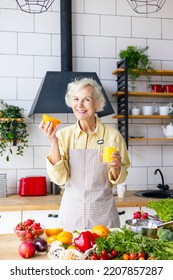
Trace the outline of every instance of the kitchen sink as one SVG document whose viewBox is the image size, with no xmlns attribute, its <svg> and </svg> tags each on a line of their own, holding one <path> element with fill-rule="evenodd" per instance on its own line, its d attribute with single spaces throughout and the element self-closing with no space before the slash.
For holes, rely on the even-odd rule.
<svg viewBox="0 0 173 280">
<path fill-rule="evenodd" d="M 156 198 L 173 198 L 173 190 L 164 191 L 158 190 L 145 190 L 141 191 L 138 191 L 134 194 L 137 196 L 143 197 Z"/>
</svg>

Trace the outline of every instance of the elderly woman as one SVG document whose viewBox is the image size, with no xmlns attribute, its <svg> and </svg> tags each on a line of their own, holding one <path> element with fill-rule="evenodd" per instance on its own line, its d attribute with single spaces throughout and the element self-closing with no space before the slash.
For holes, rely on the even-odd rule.
<svg viewBox="0 0 173 280">
<path fill-rule="evenodd" d="M 77 123 L 61 129 L 57 126 L 54 130 L 53 125 L 50 121 L 44 125 L 43 120 L 40 124 L 40 128 L 50 141 L 50 152 L 47 158 L 47 171 L 51 181 L 58 185 L 65 185 L 63 196 L 60 207 L 59 214 L 59 225 L 67 230 L 82 229 L 89 229 L 98 224 L 101 224 L 111 228 L 120 226 L 119 216 L 112 193 L 112 185 L 119 184 L 125 181 L 127 174 L 127 170 L 130 164 L 128 154 L 124 140 L 120 133 L 113 127 L 103 124 L 96 114 L 98 112 L 103 110 L 105 104 L 105 100 L 100 87 L 94 79 L 90 78 L 83 78 L 75 81 L 68 84 L 68 88 L 65 96 L 66 104 L 71 107 L 77 119 Z M 112 159 L 109 164 L 105 164 L 99 159 L 100 153 L 100 147 L 106 143 L 111 146 L 116 144 L 119 150 L 112 153 Z"/>
</svg>

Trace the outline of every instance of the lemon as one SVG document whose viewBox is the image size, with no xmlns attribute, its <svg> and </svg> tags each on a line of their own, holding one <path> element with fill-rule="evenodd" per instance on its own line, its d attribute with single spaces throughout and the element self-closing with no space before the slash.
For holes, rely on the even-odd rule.
<svg viewBox="0 0 173 280">
<path fill-rule="evenodd" d="M 52 242 L 57 240 L 57 235 L 52 235 L 48 237 L 47 236 L 46 242 L 47 240 L 47 244 L 51 244 Z"/>
<path fill-rule="evenodd" d="M 58 235 L 59 233 L 63 231 L 63 228 L 46 228 L 45 231 L 44 231 L 47 237 L 54 235 Z"/>
<path fill-rule="evenodd" d="M 92 233 L 96 233 L 96 234 L 105 238 L 107 237 L 107 236 L 110 232 L 109 228 L 105 227 L 107 226 L 101 225 L 98 225 L 94 226 L 91 230 Z"/>
<path fill-rule="evenodd" d="M 65 231 L 63 231 L 57 235 L 57 240 L 61 242 L 65 245 L 69 245 L 72 244 L 73 234 L 71 232 Z"/>
</svg>

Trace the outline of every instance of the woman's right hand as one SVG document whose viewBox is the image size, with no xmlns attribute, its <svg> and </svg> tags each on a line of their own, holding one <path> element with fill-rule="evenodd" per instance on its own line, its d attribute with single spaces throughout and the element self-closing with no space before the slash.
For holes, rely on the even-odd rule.
<svg viewBox="0 0 173 280">
<path fill-rule="evenodd" d="M 47 122 L 45 125 L 43 121 L 40 122 L 39 127 L 42 131 L 45 136 L 49 139 L 50 143 L 50 148 L 49 161 L 54 165 L 59 161 L 61 160 L 61 157 L 59 149 L 59 145 L 57 137 L 56 138 L 56 133 L 58 129 L 59 125 L 57 125 L 54 129 L 53 127 L 53 123 L 51 122 Z"/>
<path fill-rule="evenodd" d="M 53 122 L 47 122 L 45 125 L 43 120 L 42 120 L 39 125 L 39 127 L 42 131 L 45 136 L 47 136 L 47 137 L 50 141 L 52 143 L 55 141 L 57 141 L 56 133 L 58 129 L 59 125 L 57 125 L 54 129 L 53 126 Z"/>
</svg>

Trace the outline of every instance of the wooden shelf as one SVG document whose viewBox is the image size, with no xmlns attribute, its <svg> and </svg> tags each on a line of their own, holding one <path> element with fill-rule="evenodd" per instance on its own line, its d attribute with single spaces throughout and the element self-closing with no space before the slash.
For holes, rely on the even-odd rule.
<svg viewBox="0 0 173 280">
<path fill-rule="evenodd" d="M 147 91 L 143 92 L 137 91 L 128 91 L 128 74 L 129 76 L 128 66 L 125 59 L 117 63 L 117 69 L 112 72 L 113 75 L 117 75 L 118 90 L 119 89 L 121 90 L 116 92 L 111 96 L 117 97 L 117 102 L 120 109 L 118 115 L 114 115 L 113 118 L 118 119 L 118 123 L 121 133 L 121 128 L 124 134 L 125 131 L 125 139 L 128 148 L 128 141 L 139 141 L 137 142 L 144 141 L 173 141 L 173 137 L 171 138 L 164 137 L 160 138 L 151 138 L 136 136 L 130 136 L 132 137 L 127 136 L 126 130 L 128 130 L 128 121 L 129 119 L 142 120 L 148 120 L 146 119 L 155 120 L 161 120 L 160 124 L 162 124 L 162 120 L 167 120 L 169 121 L 173 119 L 169 115 L 163 116 L 158 115 L 160 114 L 148 115 L 131 115 L 128 110 L 128 99 L 131 97 L 136 97 L 138 101 L 140 97 L 150 98 L 173 98 L 173 92 L 165 93 L 167 92 L 151 92 Z M 133 74 L 138 74 L 141 76 L 173 76 L 173 70 L 162 70 L 162 69 L 143 71 L 138 69 L 134 69 L 129 71 Z M 149 122 L 144 122 L 147 123 Z"/>
<path fill-rule="evenodd" d="M 156 92 L 128 92 L 128 96 L 131 97 L 155 97 L 159 98 L 157 97 L 164 98 L 170 98 L 172 97 L 173 99 L 173 93 Z M 113 96 L 123 96 L 125 93 L 121 91 L 118 91 L 114 93 Z"/>
<path fill-rule="evenodd" d="M 15 120 L 19 122 L 23 122 L 24 120 L 24 118 L 0 118 L 0 121 L 4 122 L 7 121 L 14 121 Z"/>
<path fill-rule="evenodd" d="M 169 116 L 166 116 L 154 115 L 128 115 L 128 118 L 131 119 L 173 119 Z M 117 119 L 121 119 L 125 118 L 125 115 L 114 115 L 113 118 Z"/>
<path fill-rule="evenodd" d="M 148 70 L 147 72 L 145 71 L 140 71 L 140 74 L 141 76 L 144 75 L 146 76 L 146 74 L 152 76 L 173 76 L 173 70 L 163 70 L 159 69 L 161 70 Z M 119 68 L 115 70 L 111 73 L 114 75 L 120 74 L 124 72 L 124 69 L 123 68 Z M 135 73 L 139 71 L 135 69 L 131 71 L 133 72 L 132 73 L 136 74 Z"/>
</svg>

